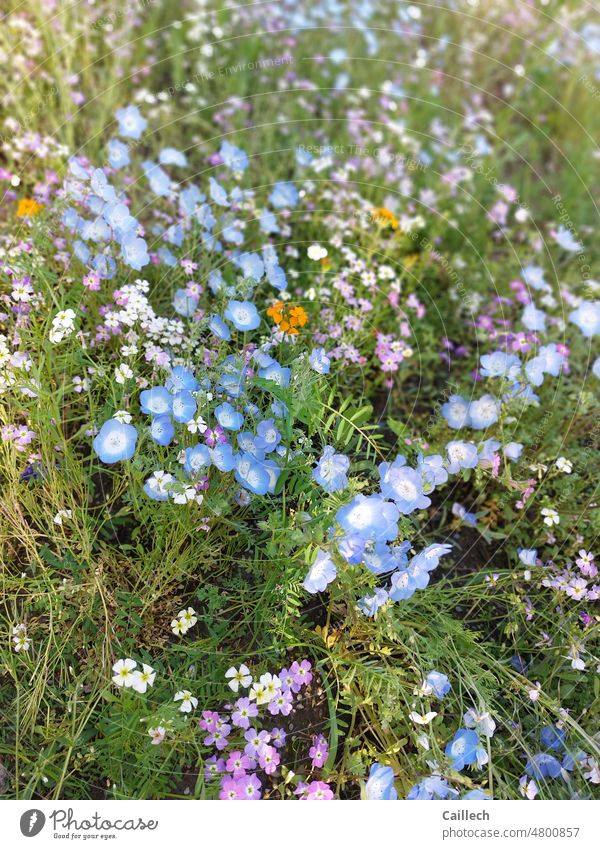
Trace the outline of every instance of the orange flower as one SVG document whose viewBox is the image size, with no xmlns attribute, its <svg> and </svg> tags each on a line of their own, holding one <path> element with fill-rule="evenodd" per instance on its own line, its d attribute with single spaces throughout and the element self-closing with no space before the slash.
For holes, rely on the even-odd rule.
<svg viewBox="0 0 600 849">
<path fill-rule="evenodd" d="M 308 319 L 307 313 L 302 306 L 288 305 L 281 301 L 277 301 L 273 306 L 267 309 L 267 313 L 273 320 L 278 329 L 283 332 L 292 335 L 299 335 L 298 327 L 302 327 L 307 323 Z"/>
<path fill-rule="evenodd" d="M 31 217 L 35 215 L 43 208 L 44 204 L 39 203 L 33 199 L 27 198 L 22 198 L 19 202 L 16 214 L 17 217 Z"/>
<path fill-rule="evenodd" d="M 371 213 L 373 218 L 378 225 L 383 227 L 388 226 L 395 230 L 399 228 L 399 222 L 393 213 L 388 209 L 384 207 L 380 207 L 378 208 L 374 208 Z"/>
</svg>

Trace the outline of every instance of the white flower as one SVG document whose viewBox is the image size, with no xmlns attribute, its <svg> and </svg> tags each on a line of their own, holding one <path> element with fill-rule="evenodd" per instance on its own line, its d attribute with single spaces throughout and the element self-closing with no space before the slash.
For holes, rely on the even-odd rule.
<svg viewBox="0 0 600 849">
<path fill-rule="evenodd" d="M 27 627 L 24 623 L 20 623 L 12 627 L 12 636 L 21 636 L 26 633 Z"/>
<path fill-rule="evenodd" d="M 541 513 L 544 517 L 544 524 L 551 527 L 554 524 L 558 525 L 560 522 L 560 517 L 557 511 L 551 508 L 542 508 Z"/>
<path fill-rule="evenodd" d="M 573 465 L 571 461 L 564 457 L 559 457 L 556 461 L 555 465 L 560 471 L 566 474 L 570 474 L 572 471 Z"/>
<path fill-rule="evenodd" d="M 233 692 L 237 693 L 240 686 L 247 689 L 252 683 L 253 679 L 249 669 L 245 664 L 240 664 L 239 670 L 236 670 L 235 667 L 231 667 L 225 672 L 225 677 L 231 679 L 227 682 Z"/>
<path fill-rule="evenodd" d="M 129 658 L 120 659 L 113 665 L 112 669 L 115 674 L 112 678 L 113 681 L 117 687 L 132 687 L 134 678 L 133 675 L 133 670 L 136 668 L 137 664 L 133 659 Z"/>
<path fill-rule="evenodd" d="M 194 626 L 197 622 L 196 612 L 191 606 L 186 609 L 181 610 L 178 614 L 178 618 L 185 623 L 188 629 Z"/>
<path fill-rule="evenodd" d="M 529 698 L 534 702 L 538 700 L 541 690 L 541 683 L 538 681 L 535 682 L 535 687 L 528 691 Z"/>
<path fill-rule="evenodd" d="M 25 633 L 20 634 L 20 635 L 13 638 L 15 652 L 28 651 L 31 645 L 31 639 L 27 637 Z"/>
<path fill-rule="evenodd" d="M 133 372 L 131 368 L 126 363 L 122 363 L 115 368 L 115 381 L 119 384 L 124 384 L 126 380 L 133 377 Z"/>
<path fill-rule="evenodd" d="M 114 413 L 113 418 L 123 424 L 130 424 L 132 420 L 132 415 L 127 411 L 119 410 Z"/>
<path fill-rule="evenodd" d="M 174 697 L 174 702 L 181 701 L 179 708 L 180 712 L 189 713 L 198 706 L 198 700 L 187 689 L 176 693 Z"/>
<path fill-rule="evenodd" d="M 173 634 L 180 636 L 188 632 L 190 626 L 182 619 L 175 619 L 171 621 L 171 629 Z"/>
<path fill-rule="evenodd" d="M 424 715 L 422 715 L 415 711 L 410 712 L 407 717 L 416 724 L 421 725 L 427 725 L 437 716 L 437 712 L 429 712 Z"/>
<path fill-rule="evenodd" d="M 521 794 L 528 799 L 531 800 L 535 799 L 538 792 L 537 785 L 533 779 L 529 780 L 527 776 L 522 776 L 519 783 L 520 789 Z"/>
<path fill-rule="evenodd" d="M 492 737 L 496 728 L 496 724 L 488 712 L 478 714 L 473 708 L 469 708 L 464 714 L 463 719 L 464 723 L 467 728 L 473 728 L 477 729 L 479 733 L 487 737 Z"/>
<path fill-rule="evenodd" d="M 80 393 L 86 391 L 90 388 L 90 381 L 86 378 L 81 378 L 80 376 L 76 376 L 72 379 L 73 389 L 76 393 Z"/>
<path fill-rule="evenodd" d="M 149 687 L 153 686 L 156 674 L 156 673 L 152 667 L 146 664 L 142 664 L 142 670 L 137 670 L 133 672 L 131 686 L 136 692 L 145 693 Z"/>
<path fill-rule="evenodd" d="M 181 504 L 186 504 L 194 501 L 201 505 L 203 499 L 203 493 L 198 493 L 194 486 L 188 487 L 180 491 L 171 490 L 171 497 L 174 503 Z"/>
<path fill-rule="evenodd" d="M 309 246 L 307 250 L 307 254 L 310 260 L 318 261 L 324 258 L 328 255 L 327 249 L 318 244 L 314 244 Z"/>
<path fill-rule="evenodd" d="M 198 432 L 202 434 L 206 431 L 207 427 L 207 423 L 201 416 L 197 416 L 196 418 L 189 421 L 186 426 L 188 431 L 194 434 Z"/>
<path fill-rule="evenodd" d="M 589 772 L 583 774 L 583 777 L 589 781 L 594 784 L 600 784 L 600 768 L 596 760 L 590 757 L 586 762 L 586 766 L 589 770 Z"/>
<path fill-rule="evenodd" d="M 256 700 L 257 705 L 267 704 L 271 699 L 265 695 L 265 685 L 259 682 L 254 682 L 249 692 L 248 697 L 251 700 Z"/>
<path fill-rule="evenodd" d="M 72 511 L 69 509 L 60 509 L 52 521 L 59 526 L 63 526 L 63 520 L 68 519 L 72 517 Z"/>
<path fill-rule="evenodd" d="M 164 739 L 166 734 L 166 730 L 163 726 L 159 726 L 155 728 L 149 728 L 148 733 L 152 739 L 152 745 L 159 745 Z"/>
<path fill-rule="evenodd" d="M 270 673 L 266 673 L 260 676 L 260 682 L 264 687 L 263 696 L 266 702 L 270 701 L 278 695 L 281 688 L 281 681 L 277 676 Z M 257 699 L 257 704 L 261 704 L 265 702 Z"/>
</svg>

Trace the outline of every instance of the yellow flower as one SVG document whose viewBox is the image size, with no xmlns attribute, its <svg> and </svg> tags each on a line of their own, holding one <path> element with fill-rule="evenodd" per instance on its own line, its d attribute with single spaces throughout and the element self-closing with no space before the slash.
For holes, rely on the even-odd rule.
<svg viewBox="0 0 600 849">
<path fill-rule="evenodd" d="M 378 208 L 374 208 L 371 213 L 373 218 L 378 225 L 382 227 L 390 226 L 394 230 L 398 229 L 399 223 L 394 214 L 388 209 L 384 207 L 380 207 Z"/>
<path fill-rule="evenodd" d="M 33 199 L 29 198 L 22 198 L 19 202 L 16 214 L 17 217 L 31 217 L 35 215 L 43 208 L 44 204 L 39 203 Z"/>
</svg>

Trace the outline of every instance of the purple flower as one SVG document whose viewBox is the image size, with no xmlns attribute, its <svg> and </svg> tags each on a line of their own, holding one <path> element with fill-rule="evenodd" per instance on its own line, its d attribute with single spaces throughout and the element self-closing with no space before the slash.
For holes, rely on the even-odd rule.
<svg viewBox="0 0 600 849">
<path fill-rule="evenodd" d="M 271 740 L 270 741 L 274 746 L 278 748 L 282 748 L 285 744 L 286 738 L 286 733 L 283 729 L 275 727 L 271 730 L 270 735 Z"/>
<path fill-rule="evenodd" d="M 266 774 L 270 774 L 274 773 L 280 761 L 280 756 L 274 747 L 267 744 L 261 744 L 257 752 L 260 766 L 265 772 Z"/>
<path fill-rule="evenodd" d="M 244 735 L 246 741 L 248 741 L 244 751 L 248 756 L 252 758 L 256 757 L 258 751 L 261 746 L 270 742 L 270 734 L 265 730 L 259 732 L 253 728 L 249 728 Z"/>
<path fill-rule="evenodd" d="M 228 772 L 231 772 L 234 779 L 239 779 L 246 775 L 247 770 L 254 768 L 255 764 L 254 760 L 250 758 L 245 754 L 238 750 L 231 752 L 226 763 L 225 767 Z"/>
<path fill-rule="evenodd" d="M 313 768 L 314 767 L 322 768 L 327 760 L 328 754 L 328 744 L 326 739 L 321 734 L 313 738 L 313 744 L 309 751 L 309 755 L 311 759 Z"/>
<path fill-rule="evenodd" d="M 205 761 L 204 768 L 205 766 L 204 775 L 206 780 L 209 781 L 210 779 L 215 777 L 219 774 L 224 772 L 226 768 L 224 759 L 213 755 Z"/>
<path fill-rule="evenodd" d="M 258 715 L 258 706 L 248 698 L 244 697 L 239 699 L 235 703 L 235 709 L 232 714 L 231 719 L 233 725 L 244 729 L 248 729 L 250 724 L 250 719 Z"/>
<path fill-rule="evenodd" d="M 271 701 L 268 705 L 269 712 L 274 716 L 280 714 L 287 717 L 293 708 L 293 696 L 290 690 L 287 690 L 282 692 Z"/>
<path fill-rule="evenodd" d="M 303 660 L 300 664 L 295 660 L 290 669 L 291 672 L 294 676 L 294 681 L 301 686 L 308 685 L 312 681 L 311 664 L 308 660 Z"/>
</svg>

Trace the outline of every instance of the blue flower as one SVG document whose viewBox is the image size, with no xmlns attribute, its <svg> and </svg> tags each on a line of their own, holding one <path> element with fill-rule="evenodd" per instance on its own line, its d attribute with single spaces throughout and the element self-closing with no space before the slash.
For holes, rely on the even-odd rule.
<svg viewBox="0 0 600 849">
<path fill-rule="evenodd" d="M 526 284 L 537 290 L 550 291 L 550 286 L 544 281 L 544 271 L 541 267 L 529 264 L 523 269 L 522 277 Z"/>
<path fill-rule="evenodd" d="M 131 425 L 122 423 L 114 419 L 109 419 L 102 426 L 93 443 L 94 449 L 103 463 L 111 464 L 119 461 L 131 459 L 134 455 L 138 435 L 136 428 Z"/>
<path fill-rule="evenodd" d="M 399 511 L 395 504 L 384 500 L 380 495 L 366 496 L 358 493 L 350 503 L 340 508 L 336 514 L 336 519 L 343 529 L 349 533 L 356 533 L 367 539 L 372 539 L 382 541 L 392 541 L 398 536 L 398 525 Z"/>
<path fill-rule="evenodd" d="M 116 139 L 111 139 L 108 143 L 108 162 L 113 169 L 117 170 L 130 164 L 129 151 L 127 145 Z"/>
<path fill-rule="evenodd" d="M 208 324 L 209 328 L 213 334 L 223 341 L 229 341 L 231 338 L 231 332 L 228 326 L 219 315 L 216 314 L 211 316 Z"/>
<path fill-rule="evenodd" d="M 485 429 L 495 423 L 498 419 L 500 406 L 500 402 L 496 401 L 490 394 L 485 394 L 478 400 L 470 402 L 469 409 L 470 426 L 474 429 Z"/>
<path fill-rule="evenodd" d="M 173 417 L 177 423 L 187 423 L 192 419 L 197 409 L 197 405 L 193 396 L 189 390 L 183 390 L 174 395 L 172 403 Z"/>
<path fill-rule="evenodd" d="M 347 474 L 350 464 L 349 458 L 342 454 L 337 454 L 332 446 L 326 446 L 321 457 L 312 473 L 313 480 L 323 488 L 326 492 L 331 493 L 344 490 L 348 485 L 348 481 Z"/>
<path fill-rule="evenodd" d="M 500 442 L 492 438 L 489 438 L 479 443 L 478 450 L 480 460 L 491 462 L 496 453 L 501 446 Z"/>
<path fill-rule="evenodd" d="M 366 547 L 364 555 L 364 563 L 369 570 L 376 575 L 380 575 L 398 568 L 397 562 L 393 552 L 386 543 L 378 543 L 374 546 L 370 545 Z"/>
<path fill-rule="evenodd" d="M 285 273 L 279 265 L 276 251 L 272 245 L 267 245 L 262 250 L 263 259 L 265 267 L 266 274 L 270 284 L 279 291 L 285 290 L 287 283 Z"/>
<path fill-rule="evenodd" d="M 168 414 L 172 411 L 172 397 L 166 388 L 162 386 L 156 386 L 140 392 L 140 401 L 141 411 L 146 414 L 150 414 L 154 416 Z"/>
<path fill-rule="evenodd" d="M 166 388 L 172 393 L 180 392 L 186 390 L 193 392 L 198 390 L 199 384 L 192 371 L 180 365 L 173 367 L 170 375 L 165 384 Z"/>
<path fill-rule="evenodd" d="M 366 545 L 366 540 L 358 534 L 349 534 L 339 538 L 336 542 L 339 553 L 346 561 L 350 565 L 355 565 L 362 562 Z"/>
<path fill-rule="evenodd" d="M 115 116 L 119 124 L 119 132 L 122 136 L 138 140 L 147 126 L 147 122 L 140 113 L 137 107 L 133 106 L 129 106 L 116 111 Z"/>
<path fill-rule="evenodd" d="M 558 750 L 564 747 L 566 737 L 566 733 L 565 729 L 554 726 L 544 726 L 541 732 L 540 737 L 541 744 L 546 748 L 554 750 Z"/>
<path fill-rule="evenodd" d="M 468 443 L 459 440 L 449 442 L 446 447 L 449 462 L 448 467 L 448 471 L 452 474 L 456 474 L 462 469 L 468 469 L 473 468 L 478 464 L 478 459 L 477 447 L 472 443 Z"/>
<path fill-rule="evenodd" d="M 459 729 L 452 740 L 448 744 L 445 750 L 445 755 L 451 759 L 453 768 L 460 772 L 467 765 L 474 763 L 477 759 L 477 748 L 479 744 L 479 739 L 477 734 L 474 730 Z"/>
<path fill-rule="evenodd" d="M 537 780 L 545 778 L 558 778 L 561 774 L 561 765 L 557 758 L 552 755 L 545 753 L 539 753 L 532 756 L 528 761 L 525 767 L 525 772 L 531 777 Z"/>
<path fill-rule="evenodd" d="M 153 193 L 160 197 L 168 196 L 170 192 L 171 180 L 168 174 L 158 165 L 150 161 L 146 161 L 141 164 L 148 182 Z"/>
<path fill-rule="evenodd" d="M 566 228 L 562 223 L 556 231 L 552 234 L 556 242 L 560 247 L 569 252 L 577 252 L 582 250 L 583 246 L 581 243 L 576 240 L 571 229 Z"/>
<path fill-rule="evenodd" d="M 553 343 L 540 347 L 537 356 L 542 362 L 544 372 L 555 377 L 559 375 L 560 369 L 564 361 L 564 355 L 557 350 L 557 345 L 554 343 Z"/>
<path fill-rule="evenodd" d="M 291 374 L 291 369 L 289 368 L 280 366 L 275 360 L 272 363 L 264 368 L 259 369 L 258 376 L 263 379 L 274 382 L 277 386 L 285 388 L 289 385 Z"/>
<path fill-rule="evenodd" d="M 439 564 L 440 558 L 447 555 L 451 551 L 452 547 L 450 544 L 432 543 L 424 549 L 411 560 L 411 564 L 422 566 L 428 571 L 433 571 Z"/>
<path fill-rule="evenodd" d="M 270 477 L 267 470 L 252 454 L 242 453 L 237 458 L 235 469 L 235 478 L 246 488 L 255 494 L 260 495 L 264 495 L 269 491 L 270 483 Z"/>
<path fill-rule="evenodd" d="M 235 431 L 240 430 L 244 423 L 244 416 L 239 412 L 235 410 L 229 402 L 224 402 L 224 403 L 215 408 L 215 416 L 220 426 L 227 430 Z"/>
<path fill-rule="evenodd" d="M 469 416 L 469 403 L 466 399 L 459 395 L 451 395 L 446 403 L 442 405 L 441 411 L 447 422 L 448 426 L 454 429 L 459 429 L 469 425 L 470 421 Z"/>
<path fill-rule="evenodd" d="M 366 616 L 370 618 L 374 617 L 379 609 L 388 601 L 388 593 L 383 589 L 381 588 L 376 590 L 372 595 L 361 598 L 357 603 L 358 609 Z"/>
<path fill-rule="evenodd" d="M 425 493 L 431 492 L 435 487 L 444 483 L 448 480 L 448 473 L 444 465 L 444 458 L 440 455 L 429 455 L 425 457 L 420 453 L 417 460 L 417 471 L 421 474 L 423 481 L 423 489 Z"/>
<path fill-rule="evenodd" d="M 476 788 L 471 790 L 464 794 L 461 798 L 463 800 L 488 800 L 492 798 L 487 791 Z"/>
<path fill-rule="evenodd" d="M 183 317 L 189 318 L 193 316 L 198 306 L 198 298 L 191 296 L 184 288 L 180 288 L 175 291 L 173 301 L 173 305 L 175 312 Z"/>
<path fill-rule="evenodd" d="M 173 424 L 169 415 L 160 415 L 153 419 L 150 428 L 150 434 L 153 440 L 161 446 L 165 446 L 169 445 L 175 433 L 175 429 Z"/>
<path fill-rule="evenodd" d="M 392 767 L 387 767 L 375 762 L 371 767 L 365 790 L 368 800 L 397 800 L 397 793 L 394 787 L 394 773 Z"/>
<path fill-rule="evenodd" d="M 297 205 L 299 197 L 299 193 L 293 184 L 288 182 L 276 182 L 269 196 L 270 203 L 276 208 L 292 208 Z"/>
<path fill-rule="evenodd" d="M 220 443 L 210 450 L 210 456 L 213 463 L 221 472 L 229 472 L 236 466 L 237 456 L 233 454 L 232 446 L 228 443 Z"/>
<path fill-rule="evenodd" d="M 391 585 L 389 593 L 389 598 L 393 601 L 405 601 L 412 597 L 417 590 L 417 586 L 413 576 L 406 570 L 402 570 L 393 573 L 391 577 Z"/>
<path fill-rule="evenodd" d="M 126 204 L 116 201 L 115 202 L 107 203 L 103 210 L 102 214 L 107 223 L 116 231 L 119 238 L 123 238 L 125 234 L 136 229 L 138 225 L 137 221 L 130 213 L 129 209 Z"/>
<path fill-rule="evenodd" d="M 314 371 L 321 374 L 329 374 L 331 361 L 323 348 L 314 348 L 309 357 L 309 362 Z"/>
<path fill-rule="evenodd" d="M 592 372 L 599 380 L 600 378 L 600 356 L 598 357 L 597 357 L 593 364 L 592 368 Z"/>
<path fill-rule="evenodd" d="M 587 301 L 582 301 L 578 308 L 569 314 L 569 320 L 577 326 L 578 326 L 584 336 L 588 338 L 592 337 L 600 333 L 600 301 L 589 302 Z"/>
<path fill-rule="evenodd" d="M 185 459 L 183 468 L 188 477 L 192 477 L 211 464 L 211 459 L 208 447 L 203 444 L 199 443 L 195 446 L 186 448 L 184 453 Z"/>
<path fill-rule="evenodd" d="M 263 261 L 259 255 L 255 253 L 244 252 L 237 258 L 236 263 L 240 268 L 245 279 L 251 279 L 256 281 L 260 281 L 264 274 L 265 269 Z"/>
<path fill-rule="evenodd" d="M 247 154 L 239 148 L 224 140 L 219 151 L 219 155 L 224 165 L 229 168 L 234 172 L 242 172 L 247 169 L 249 162 Z"/>
<path fill-rule="evenodd" d="M 521 443 L 511 442 L 504 447 L 503 452 L 504 454 L 509 460 L 516 461 L 520 458 L 523 449 L 523 445 Z"/>
<path fill-rule="evenodd" d="M 255 305 L 251 302 L 247 301 L 240 302 L 232 299 L 228 304 L 224 312 L 225 318 L 232 322 L 237 330 L 242 331 L 248 331 L 256 329 L 260 324 L 260 317 Z"/>
<path fill-rule="evenodd" d="M 513 354 L 508 354 L 500 349 L 490 354 L 481 356 L 480 360 L 481 364 L 480 374 L 484 377 L 506 377 L 511 380 L 515 380 L 521 368 L 521 363 L 519 357 Z"/>
<path fill-rule="evenodd" d="M 521 318 L 522 322 L 529 330 L 542 332 L 545 331 L 545 325 L 546 315 L 542 310 L 538 310 L 533 302 L 532 302 L 525 307 Z"/>
<path fill-rule="evenodd" d="M 408 800 L 422 800 L 445 799 L 451 796 L 458 796 L 458 792 L 449 786 L 446 780 L 436 775 L 432 775 L 411 788 L 407 796 Z"/>
<path fill-rule="evenodd" d="M 457 502 L 454 502 L 451 509 L 453 515 L 457 516 L 462 522 L 472 527 L 477 526 L 477 518 L 475 514 L 467 511 L 463 505 Z"/>
<path fill-rule="evenodd" d="M 392 464 L 384 463 L 379 464 L 380 483 L 381 491 L 384 497 L 393 499 L 402 514 L 407 515 L 418 509 L 424 509 L 431 504 L 431 500 L 423 494 L 423 483 L 421 475 L 416 471 L 406 466 L 406 458 L 399 454 Z"/>
<path fill-rule="evenodd" d="M 261 212 L 259 219 L 259 226 L 263 233 L 270 234 L 274 234 L 280 232 L 277 222 L 277 218 L 275 214 L 269 210 L 266 209 Z"/>
<path fill-rule="evenodd" d="M 318 548 L 316 558 L 304 580 L 302 585 L 306 591 L 312 594 L 325 591 L 326 587 L 334 580 L 337 574 L 337 569 L 329 554 Z"/>
<path fill-rule="evenodd" d="M 241 433 L 237 434 L 237 439 L 238 445 L 241 451 L 251 454 L 255 457 L 263 453 L 257 448 L 255 436 L 250 432 L 246 431 Z"/>
<path fill-rule="evenodd" d="M 159 162 L 163 165 L 174 165 L 180 167 L 187 167 L 187 160 L 185 154 L 175 149 L 176 148 L 167 147 L 162 150 L 159 155 Z"/>
<path fill-rule="evenodd" d="M 537 559 L 537 549 L 523 549 L 518 549 L 518 554 L 519 558 L 524 565 L 531 566 L 535 566 Z"/>
<path fill-rule="evenodd" d="M 126 234 L 121 243 L 121 249 L 122 257 L 125 263 L 135 270 L 139 271 L 150 261 L 145 240 L 132 233 Z"/>
<path fill-rule="evenodd" d="M 425 681 L 427 687 L 439 700 L 443 699 L 452 688 L 448 678 L 446 675 L 435 670 L 434 670 L 427 674 Z"/>
<path fill-rule="evenodd" d="M 274 419 L 271 418 L 260 422 L 257 427 L 256 447 L 262 452 L 269 453 L 275 449 L 281 440 L 281 435 L 274 423 Z"/>
<path fill-rule="evenodd" d="M 212 200 L 219 206 L 228 207 L 230 204 L 225 190 L 213 177 L 209 177 L 209 193 Z"/>
</svg>

